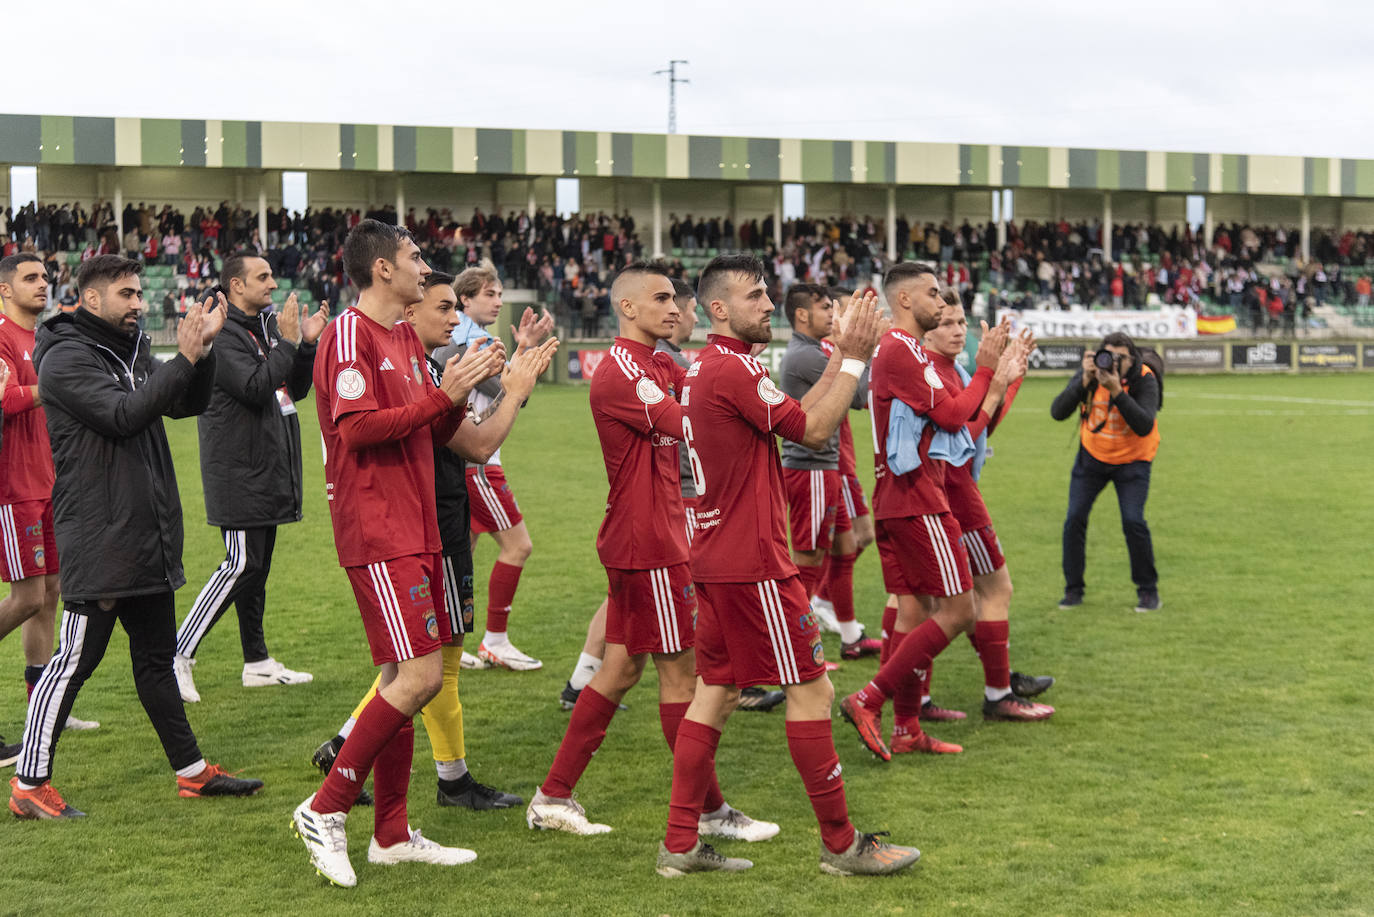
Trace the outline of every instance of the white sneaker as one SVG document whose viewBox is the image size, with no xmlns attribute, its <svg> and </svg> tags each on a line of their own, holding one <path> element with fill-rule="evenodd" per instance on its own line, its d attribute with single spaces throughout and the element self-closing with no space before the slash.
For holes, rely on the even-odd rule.
<svg viewBox="0 0 1374 917">
<path fill-rule="evenodd" d="M 386 847 L 380 846 L 374 836 L 370 843 L 368 854 L 368 863 L 390 865 L 406 862 L 418 862 L 438 865 L 455 866 L 473 862 L 477 857 L 476 852 L 464 848 L 443 846 L 422 836 L 419 830 L 412 830 L 409 840 Z"/>
<path fill-rule="evenodd" d="M 192 669 L 196 662 L 194 658 L 183 656 L 176 653 L 173 658 L 174 672 L 182 701 L 186 703 L 195 703 L 200 702 L 201 698 L 194 684 L 192 676 Z"/>
<path fill-rule="evenodd" d="M 466 669 L 483 669 L 488 667 L 486 663 L 481 659 L 463 650 L 460 659 L 460 667 Z"/>
<path fill-rule="evenodd" d="M 812 597 L 810 605 L 811 609 L 816 615 L 819 620 L 820 630 L 824 632 L 840 634 L 839 622 L 836 616 L 832 602 L 815 597 Z"/>
<path fill-rule="evenodd" d="M 526 819 L 528 827 L 532 829 L 557 830 L 584 836 L 608 833 L 613 830 L 610 826 L 589 821 L 582 806 L 573 798 L 561 799 L 545 795 L 540 788 L 536 790 L 527 808 Z"/>
<path fill-rule="evenodd" d="M 69 715 L 64 726 L 64 731 L 88 731 L 98 729 L 101 724 L 97 721 L 90 721 L 77 718 Z"/>
<path fill-rule="evenodd" d="M 778 824 L 753 819 L 726 804 L 720 811 L 701 815 L 699 819 L 699 835 L 742 840 L 752 842 L 767 840 L 777 835 L 780 831 Z"/>
<path fill-rule="evenodd" d="M 267 660 L 244 664 L 241 684 L 246 687 L 305 684 L 313 681 L 313 674 L 291 670 L 270 656 Z"/>
<path fill-rule="evenodd" d="M 312 794 L 296 808 L 293 814 L 292 824 L 295 835 L 303 841 L 310 855 L 311 861 L 318 873 L 334 884 L 344 887 L 356 886 L 356 875 L 348 858 L 345 828 L 346 813 L 318 813 L 311 808 L 316 796 Z"/>
<path fill-rule="evenodd" d="M 478 656 L 490 666 L 506 668 L 515 671 L 530 671 L 542 668 L 542 662 L 521 652 L 512 644 L 508 642 L 492 647 L 483 642 L 479 647 Z"/>
</svg>

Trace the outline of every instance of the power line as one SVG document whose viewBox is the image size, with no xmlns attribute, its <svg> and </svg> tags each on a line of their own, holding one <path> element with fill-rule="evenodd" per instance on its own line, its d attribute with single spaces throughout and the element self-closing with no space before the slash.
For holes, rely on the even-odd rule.
<svg viewBox="0 0 1374 917">
<path fill-rule="evenodd" d="M 669 78 L 669 89 L 668 134 L 676 134 L 676 85 L 680 83 L 689 84 L 690 80 L 676 77 L 676 68 L 678 64 L 686 65 L 690 61 L 678 59 L 671 59 L 668 68 L 655 71 L 654 75 L 668 74 Z"/>
</svg>

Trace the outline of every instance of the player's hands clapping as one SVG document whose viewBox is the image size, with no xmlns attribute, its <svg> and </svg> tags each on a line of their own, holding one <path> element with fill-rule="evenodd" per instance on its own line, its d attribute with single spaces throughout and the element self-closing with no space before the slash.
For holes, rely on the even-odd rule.
<svg viewBox="0 0 1374 917">
<path fill-rule="evenodd" d="M 502 374 L 502 385 L 507 397 L 516 399 L 523 403 L 530 395 L 538 379 L 548 368 L 559 345 L 557 338 L 551 338 L 538 346 L 517 351 L 510 363 L 506 365 Z"/>
<path fill-rule="evenodd" d="M 500 373 L 504 364 L 504 348 L 499 341 L 493 341 L 492 346 L 484 348 L 478 346 L 480 342 L 476 341 L 460 356 L 456 355 L 447 360 L 439 387 L 455 406 L 465 402 L 469 394 L 475 386 L 484 380 Z"/>
<path fill-rule="evenodd" d="M 843 358 L 860 360 L 866 363 L 871 359 L 874 350 L 882 336 L 886 333 L 890 326 L 880 309 L 877 296 L 874 292 L 860 293 L 856 291 L 845 308 L 836 314 L 834 322 L 836 346 Z"/>
<path fill-rule="evenodd" d="M 298 298 L 296 292 L 291 292 L 287 298 L 277 309 L 277 328 L 283 339 L 295 345 L 300 345 L 302 337 L 300 323 L 300 308 L 298 304 Z"/>
<path fill-rule="evenodd" d="M 1006 348 L 1011 331 L 1010 320 L 1005 317 L 995 326 L 990 328 L 985 320 L 980 323 L 982 332 L 975 358 L 976 367 L 996 369 L 1003 352 Z"/>
<path fill-rule="evenodd" d="M 522 316 L 513 336 L 517 346 L 516 353 L 518 355 L 525 350 L 537 347 L 552 330 L 554 326 L 554 318 L 546 308 L 542 310 L 542 314 L 536 319 L 535 313 L 532 307 L 527 307 Z"/>
<path fill-rule="evenodd" d="M 227 313 L 227 302 L 221 292 L 217 297 L 207 297 L 204 303 L 193 303 L 177 327 L 178 350 L 190 363 L 195 364 L 200 360 L 223 326 Z"/>
</svg>

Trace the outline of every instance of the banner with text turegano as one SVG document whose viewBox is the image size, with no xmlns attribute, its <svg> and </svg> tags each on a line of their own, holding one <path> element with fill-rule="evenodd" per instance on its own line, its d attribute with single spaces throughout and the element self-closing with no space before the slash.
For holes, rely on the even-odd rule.
<svg viewBox="0 0 1374 917">
<path fill-rule="evenodd" d="M 1061 338 L 1098 339 L 1112 332 L 1124 332 L 1136 339 L 1148 340 L 1193 338 L 1197 336 L 1197 312 L 1190 307 L 1165 307 L 1149 310 L 1026 310 L 998 309 L 997 320 L 1008 317 L 1015 329 L 1029 328 L 1040 340 Z"/>
</svg>

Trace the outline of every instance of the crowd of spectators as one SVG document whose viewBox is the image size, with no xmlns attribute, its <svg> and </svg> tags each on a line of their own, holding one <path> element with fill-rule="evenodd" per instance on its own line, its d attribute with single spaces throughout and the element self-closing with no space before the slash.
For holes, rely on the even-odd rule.
<svg viewBox="0 0 1374 917">
<path fill-rule="evenodd" d="M 999 247 L 996 223 L 911 222 L 899 216 L 895 229 L 898 252 L 940 264 L 945 281 L 969 298 L 984 292 L 992 307 L 1032 308 L 1046 304 L 1142 308 L 1154 303 L 1185 304 L 1231 312 L 1254 328 L 1301 327 L 1305 310 L 1327 302 L 1369 306 L 1370 280 L 1364 268 L 1374 259 L 1374 235 L 1353 231 L 1312 231 L 1312 260 L 1297 258 L 1298 232 L 1286 227 L 1216 226 L 1210 245 L 1190 226 L 1113 225 L 1110 260 L 1104 256 L 1099 222 L 1025 222 L 1007 224 L 1005 243 Z M 395 223 L 395 208 L 268 209 L 264 241 L 255 212 L 227 203 L 197 207 L 188 215 L 170 205 L 127 204 L 117 217 L 110 201 L 98 201 L 88 210 L 79 203 L 33 205 L 0 212 L 0 245 L 6 255 L 21 248 L 45 253 L 80 252 L 80 258 L 113 252 L 172 267 L 178 280 L 160 305 L 168 317 L 192 297 L 203 298 L 217 281 L 218 254 L 239 249 L 257 250 L 272 263 L 274 272 L 317 300 L 343 305 L 353 297 L 340 260 L 343 237 L 364 216 Z M 452 273 L 485 261 L 495 266 L 508 287 L 534 289 L 554 309 L 564 333 L 592 337 L 613 333 L 608 292 L 610 279 L 622 266 L 647 254 L 632 215 L 600 212 L 565 217 L 543 211 L 474 212 L 462 220 L 449 209 L 411 209 L 403 217 L 432 267 Z M 870 285 L 886 266 L 886 225 L 872 216 L 785 220 L 776 245 L 773 216 L 746 220 L 672 213 L 665 224 L 666 246 L 677 256 L 673 272 L 686 278 L 709 251 L 752 250 L 764 257 L 775 302 L 792 283 L 804 281 L 845 288 Z M 54 255 L 50 265 L 56 302 L 70 306 L 76 299 L 70 264 Z"/>
</svg>

